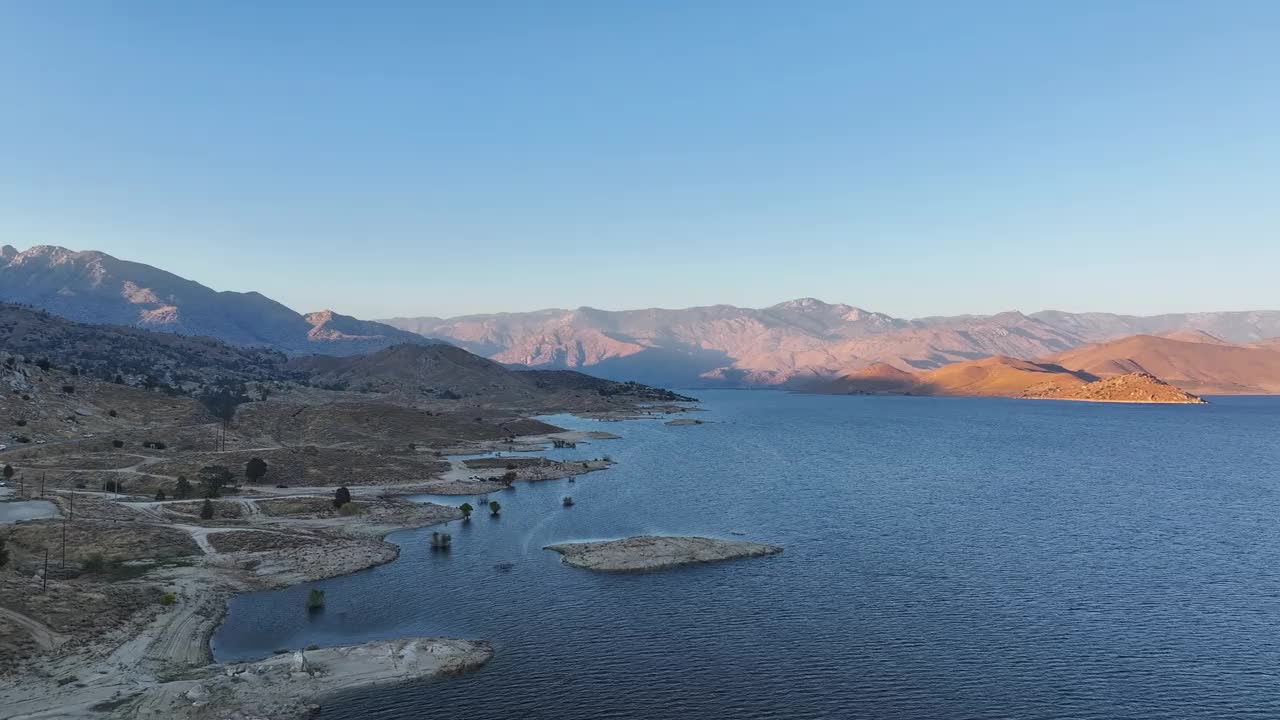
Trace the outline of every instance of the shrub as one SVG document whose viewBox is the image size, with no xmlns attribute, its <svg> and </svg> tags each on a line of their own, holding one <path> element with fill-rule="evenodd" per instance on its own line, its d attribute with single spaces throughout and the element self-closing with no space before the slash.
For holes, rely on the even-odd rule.
<svg viewBox="0 0 1280 720">
<path fill-rule="evenodd" d="M 359 513 L 359 507 L 354 503 L 348 502 L 338 508 L 338 514 L 344 516 L 353 516 Z"/>
<path fill-rule="evenodd" d="M 220 496 L 222 488 L 231 484 L 234 477 L 229 469 L 220 465 L 210 465 L 199 469 L 199 482 L 206 498 L 216 498 Z"/>
<path fill-rule="evenodd" d="M 77 388 L 73 385 L 63 385 L 61 388 L 62 392 L 66 394 L 74 394 Z"/>
<path fill-rule="evenodd" d="M 173 605 L 176 601 L 177 597 L 175 593 L 171 592 L 165 592 L 160 597 L 160 604 L 167 607 Z"/>
<path fill-rule="evenodd" d="M 112 409 L 107 412 L 108 416 L 113 418 L 118 417 L 118 412 L 114 409 Z"/>
<path fill-rule="evenodd" d="M 341 508 L 342 506 L 351 502 L 351 495 L 349 489 L 344 486 L 341 486 L 335 492 L 335 496 L 333 502 L 335 508 Z"/>
<path fill-rule="evenodd" d="M 517 466 L 513 463 L 508 463 L 505 467 L 506 470 L 512 471 L 516 470 Z"/>
<path fill-rule="evenodd" d="M 501 480 L 508 483 L 514 482 L 517 478 L 517 473 L 514 471 L 507 471 L 502 475 Z"/>
<path fill-rule="evenodd" d="M 110 479 L 104 483 L 104 492 L 123 493 L 125 488 L 125 483 L 121 480 Z"/>
<path fill-rule="evenodd" d="M 124 447 L 124 441 L 116 439 L 112 441 L 113 447 L 118 449 Z"/>
<path fill-rule="evenodd" d="M 25 427 L 29 422 L 25 419 L 15 419 L 15 425 L 19 427 Z"/>
<path fill-rule="evenodd" d="M 98 553 L 92 553 L 82 563 L 82 567 L 83 571 L 93 573 L 99 573 L 104 571 L 107 566 L 106 560 L 102 554 Z"/>
<path fill-rule="evenodd" d="M 246 463 L 244 473 L 247 480 L 251 483 L 255 483 L 259 481 L 266 475 L 268 468 L 266 461 L 258 457 L 253 457 Z"/>
</svg>

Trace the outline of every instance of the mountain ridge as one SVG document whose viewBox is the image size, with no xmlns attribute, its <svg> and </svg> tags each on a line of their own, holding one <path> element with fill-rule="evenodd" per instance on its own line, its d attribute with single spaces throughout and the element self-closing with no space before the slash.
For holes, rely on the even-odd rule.
<svg viewBox="0 0 1280 720">
<path fill-rule="evenodd" d="M 181 335 L 214 337 L 239 346 L 270 348 L 295 353 L 357 354 L 394 344 L 427 342 L 421 336 L 383 324 L 359 320 L 327 311 L 328 315 L 312 320 L 259 292 L 216 291 L 196 282 L 143 263 L 120 259 L 98 250 L 78 251 L 59 246 L 39 245 L 20 251 L 8 244 L 0 252 L 0 301 L 28 305 L 80 322 L 158 330 Z"/>
</svg>

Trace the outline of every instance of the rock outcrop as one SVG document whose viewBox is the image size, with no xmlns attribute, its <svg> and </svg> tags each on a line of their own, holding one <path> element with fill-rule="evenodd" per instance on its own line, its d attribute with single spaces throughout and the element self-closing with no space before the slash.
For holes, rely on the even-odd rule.
<svg viewBox="0 0 1280 720">
<path fill-rule="evenodd" d="M 742 558 L 766 556 L 781 553 L 783 547 L 750 542 L 721 540 L 701 537 L 636 536 L 619 540 L 551 545 L 544 548 L 562 554 L 562 563 L 580 568 L 605 572 L 636 572 L 658 570 L 679 566 L 717 562 Z"/>
</svg>

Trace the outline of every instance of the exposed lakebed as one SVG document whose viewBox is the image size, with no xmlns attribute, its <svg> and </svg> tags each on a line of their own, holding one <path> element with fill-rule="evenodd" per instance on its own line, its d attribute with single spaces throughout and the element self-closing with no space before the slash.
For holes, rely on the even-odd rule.
<svg viewBox="0 0 1280 720">
<path fill-rule="evenodd" d="M 453 550 L 431 551 L 428 529 L 394 533 L 401 559 L 354 575 L 235 599 L 213 645 L 219 660 L 260 658 L 276 649 L 434 635 L 492 641 L 496 657 L 478 673 L 424 685 L 353 692 L 325 704 L 327 720 L 443 717 L 498 718 L 828 718 L 1228 718 L 1280 716 L 1280 685 L 1274 681 L 1280 602 L 1279 450 L 1280 398 L 1217 398 L 1210 407 L 1116 406 L 1000 400 L 810 396 L 723 391 L 704 392 L 706 425 L 673 429 L 658 420 L 603 424 L 562 416 L 550 420 L 564 427 L 611 430 L 624 438 L 548 453 L 564 459 L 611 455 L 619 465 L 577 479 L 527 484 L 489 495 L 503 505 L 498 519 L 479 512 L 469 524 L 452 523 Z M 783 555 L 634 575 L 597 574 L 566 567 L 545 545 L 634 535 L 700 535 L 784 545 Z M 325 612 L 308 616 L 303 603 L 311 586 L 326 589 Z"/>
</svg>

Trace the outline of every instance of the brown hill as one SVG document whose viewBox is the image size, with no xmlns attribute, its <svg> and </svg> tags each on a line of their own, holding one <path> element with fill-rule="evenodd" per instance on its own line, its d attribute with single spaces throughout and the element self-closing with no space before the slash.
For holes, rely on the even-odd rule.
<svg viewBox="0 0 1280 720">
<path fill-rule="evenodd" d="M 1199 394 L 1259 394 L 1280 393 L 1280 351 L 1259 347 L 1246 347 L 1198 341 L 1192 342 L 1162 337 L 1139 335 L 1112 342 L 1087 346 L 1046 357 L 1042 361 L 1055 363 L 1067 368 L 1103 377 L 1135 372 L 1146 372 L 1182 389 Z"/>
<path fill-rule="evenodd" d="M 818 392 L 870 394 L 899 394 L 961 396 L 1019 397 L 1030 393 L 1054 392 L 1079 387 L 1097 379 L 1089 374 L 1072 372 L 1055 365 L 1030 362 L 1002 356 L 955 363 L 928 372 L 908 373 L 883 364 L 854 372 L 816 386 Z"/>
<path fill-rule="evenodd" d="M 1201 398 L 1171 385 L 1148 373 L 1136 372 L 1109 377 L 1078 386 L 1030 389 L 1022 397 L 1042 399 L 1078 400 L 1096 402 L 1152 403 L 1178 403 L 1199 404 L 1205 402 Z"/>
</svg>

